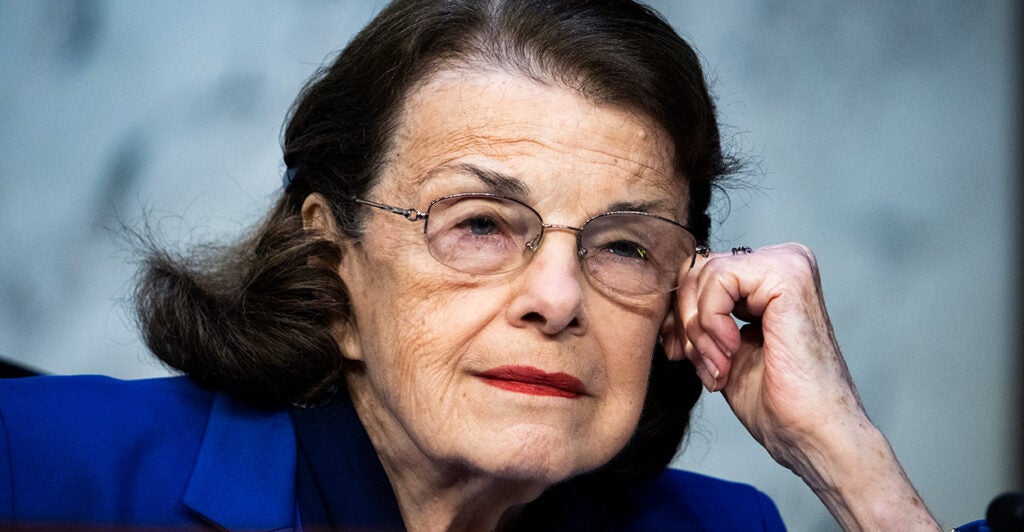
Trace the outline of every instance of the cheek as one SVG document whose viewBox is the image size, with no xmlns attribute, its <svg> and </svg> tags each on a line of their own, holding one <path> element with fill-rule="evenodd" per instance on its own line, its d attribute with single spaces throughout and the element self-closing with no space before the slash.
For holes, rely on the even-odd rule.
<svg viewBox="0 0 1024 532">
<path fill-rule="evenodd" d="M 609 437 L 618 440 L 622 446 L 632 434 L 639 419 L 646 394 L 657 333 L 661 322 L 657 314 L 629 314 L 606 312 L 608 319 L 595 323 L 601 350 L 604 356 L 603 377 L 606 384 L 602 418 L 610 432 Z"/>
<path fill-rule="evenodd" d="M 608 381 L 623 389 L 634 390 L 639 386 L 645 389 L 658 334 L 669 311 L 669 303 L 667 298 L 660 302 L 637 302 L 637 306 L 609 305 L 609 308 L 598 308 L 593 310 L 594 321 L 592 326 L 604 355 Z"/>
<path fill-rule="evenodd" d="M 490 290 L 456 281 L 450 273 L 434 271 L 400 274 L 400 268 L 379 271 L 380 282 L 369 291 L 356 308 L 361 349 L 370 376 L 380 384 L 397 385 L 406 393 L 418 395 L 447 386 L 457 374 L 457 368 L 468 352 L 472 342 L 500 310 L 502 298 Z"/>
<path fill-rule="evenodd" d="M 606 352 L 605 377 L 608 383 L 608 392 L 612 402 L 630 412 L 636 412 L 635 417 L 639 417 L 639 411 L 645 398 L 651 367 L 651 359 L 654 347 L 653 341 L 648 341 L 646 337 L 640 339 L 636 335 L 630 336 L 622 335 L 616 339 L 614 348 L 610 346 Z"/>
</svg>

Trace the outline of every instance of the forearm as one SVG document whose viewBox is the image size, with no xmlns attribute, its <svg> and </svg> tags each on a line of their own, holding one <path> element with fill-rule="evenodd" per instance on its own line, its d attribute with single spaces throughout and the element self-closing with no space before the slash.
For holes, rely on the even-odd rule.
<svg viewBox="0 0 1024 532">
<path fill-rule="evenodd" d="M 792 468 L 813 490 L 844 530 L 881 530 L 932 531 L 941 529 L 909 480 L 884 436 L 866 418 L 841 426 L 838 434 L 832 434 L 825 444 L 798 453 L 793 457 Z"/>
</svg>

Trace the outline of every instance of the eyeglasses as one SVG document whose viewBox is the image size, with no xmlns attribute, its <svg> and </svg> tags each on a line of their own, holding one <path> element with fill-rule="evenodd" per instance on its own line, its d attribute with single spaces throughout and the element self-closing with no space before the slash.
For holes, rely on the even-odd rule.
<svg viewBox="0 0 1024 532">
<path fill-rule="evenodd" d="M 486 275 L 509 272 L 523 267 L 538 249 L 546 229 L 567 230 L 576 232 L 577 254 L 589 278 L 612 291 L 629 295 L 645 295 L 670 292 L 678 287 L 682 266 L 692 267 L 697 253 L 707 254 L 707 247 L 698 244 L 690 230 L 675 221 L 649 213 L 632 211 L 612 211 L 592 217 L 580 227 L 544 223 L 539 213 L 518 200 L 487 193 L 461 193 L 432 200 L 425 213 L 412 208 L 402 208 L 353 197 L 351 201 L 403 216 L 411 222 L 424 220 L 424 232 L 429 252 L 438 262 L 461 272 Z"/>
</svg>

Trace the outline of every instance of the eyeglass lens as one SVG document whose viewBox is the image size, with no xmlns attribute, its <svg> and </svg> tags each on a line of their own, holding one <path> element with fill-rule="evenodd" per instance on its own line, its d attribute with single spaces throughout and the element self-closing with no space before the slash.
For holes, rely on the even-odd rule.
<svg viewBox="0 0 1024 532">
<path fill-rule="evenodd" d="M 438 261 L 459 271 L 480 274 L 493 274 L 516 270 L 527 262 L 543 235 L 543 223 L 539 214 L 527 205 L 511 199 L 487 195 L 463 194 L 438 199 L 430 205 L 424 229 L 430 253 Z M 583 225 L 577 239 L 586 273 L 594 280 L 615 291 L 633 295 L 667 292 L 677 287 L 680 268 L 692 258 L 695 248 L 695 239 L 687 230 L 672 221 L 644 213 L 607 213 L 593 218 Z"/>
</svg>

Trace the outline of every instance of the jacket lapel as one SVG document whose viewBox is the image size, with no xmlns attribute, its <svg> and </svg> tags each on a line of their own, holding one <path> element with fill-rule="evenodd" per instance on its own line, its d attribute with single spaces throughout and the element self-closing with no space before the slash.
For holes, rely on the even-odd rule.
<svg viewBox="0 0 1024 532">
<path fill-rule="evenodd" d="M 262 530 L 294 529 L 295 525 L 295 485 L 296 443 L 291 418 L 286 410 L 260 410 L 247 405 L 220 391 L 214 400 L 199 452 L 183 501 L 185 505 L 211 523 L 227 529 Z"/>
</svg>

